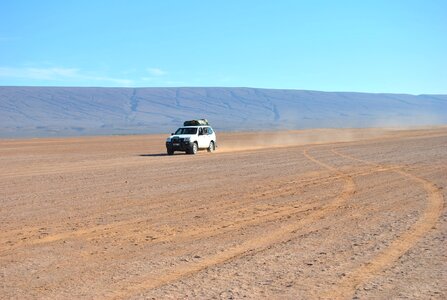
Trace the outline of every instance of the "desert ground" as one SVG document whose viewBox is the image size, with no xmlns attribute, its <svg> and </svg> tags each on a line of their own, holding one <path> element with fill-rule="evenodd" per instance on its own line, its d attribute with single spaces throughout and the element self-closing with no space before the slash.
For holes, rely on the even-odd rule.
<svg viewBox="0 0 447 300">
<path fill-rule="evenodd" d="M 447 299 L 447 216 L 445 202 L 447 195 L 447 127 L 423 129 L 328 129 L 259 133 L 218 133 L 218 150 L 214 153 L 201 152 L 195 156 L 179 153 L 173 156 L 165 155 L 164 141 L 167 135 L 153 135 L 0 140 L 0 298 L 31 299 L 41 298 L 48 299 L 213 299 L 267 298 L 294 299 L 387 299 L 391 298 Z"/>
</svg>

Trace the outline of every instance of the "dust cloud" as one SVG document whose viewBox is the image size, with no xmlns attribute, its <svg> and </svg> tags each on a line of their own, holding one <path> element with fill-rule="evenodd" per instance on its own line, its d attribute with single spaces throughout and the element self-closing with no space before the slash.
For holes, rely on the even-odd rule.
<svg viewBox="0 0 447 300">
<path fill-rule="evenodd" d="M 375 128 L 370 128 L 366 129 L 318 129 L 268 132 L 226 133 L 219 135 L 219 152 L 244 151 L 251 150 L 297 146 L 311 144 L 316 144 L 340 142 L 347 142 L 380 137 L 385 135 L 391 130 Z"/>
<path fill-rule="evenodd" d="M 443 117 L 440 115 L 431 114 L 423 113 L 413 113 L 408 115 L 398 116 L 384 116 L 377 118 L 371 122 L 370 127 L 380 128 L 395 129 L 405 130 L 412 129 L 427 129 L 441 126 L 447 123 L 447 118 Z"/>
</svg>

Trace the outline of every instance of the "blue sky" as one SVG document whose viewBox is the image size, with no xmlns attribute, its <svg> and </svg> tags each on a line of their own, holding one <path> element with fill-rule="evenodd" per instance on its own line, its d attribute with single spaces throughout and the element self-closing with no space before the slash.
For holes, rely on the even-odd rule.
<svg viewBox="0 0 447 300">
<path fill-rule="evenodd" d="M 322 1 L 317 0 L 299 1 L 244 1 L 175 1 L 171 0 L 147 1 L 86 1 L 2 0 L 0 4 L 0 85 L 67 86 L 120 86 L 143 87 L 168 86 L 220 86 L 299 89 L 331 91 L 390 92 L 399 93 L 447 93 L 447 1 L 426 0 Z"/>
</svg>

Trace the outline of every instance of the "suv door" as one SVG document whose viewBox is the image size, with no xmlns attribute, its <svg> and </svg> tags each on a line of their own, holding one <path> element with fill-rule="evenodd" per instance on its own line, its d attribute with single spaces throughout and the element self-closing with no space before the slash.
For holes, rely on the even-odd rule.
<svg viewBox="0 0 447 300">
<path fill-rule="evenodd" d="M 215 141 L 216 140 L 214 131 L 213 130 L 211 127 L 208 127 L 208 135 L 211 142 L 211 140 Z"/>
<path fill-rule="evenodd" d="M 200 127 L 198 131 L 198 144 L 199 148 L 207 148 L 209 147 L 210 139 L 208 133 L 207 135 L 207 131 L 206 127 Z"/>
</svg>

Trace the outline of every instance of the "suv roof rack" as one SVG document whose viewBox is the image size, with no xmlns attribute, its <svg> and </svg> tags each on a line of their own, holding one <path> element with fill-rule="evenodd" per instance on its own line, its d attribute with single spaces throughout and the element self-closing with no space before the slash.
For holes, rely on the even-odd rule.
<svg viewBox="0 0 447 300">
<path fill-rule="evenodd" d="M 208 123 L 207 119 L 195 119 L 197 120 L 192 120 L 186 121 L 184 122 L 184 126 L 194 126 L 209 125 L 209 121 Z"/>
</svg>

